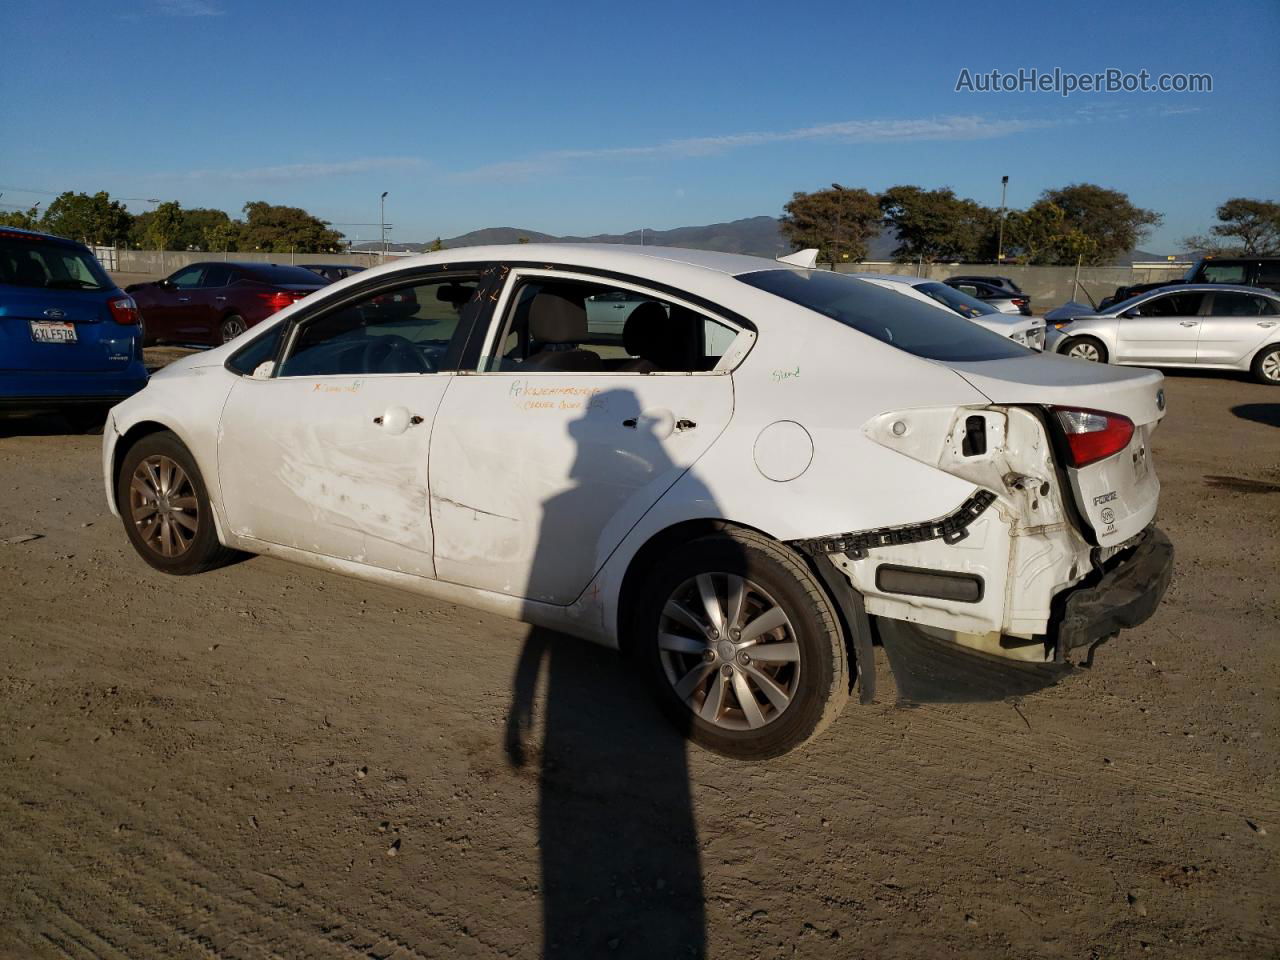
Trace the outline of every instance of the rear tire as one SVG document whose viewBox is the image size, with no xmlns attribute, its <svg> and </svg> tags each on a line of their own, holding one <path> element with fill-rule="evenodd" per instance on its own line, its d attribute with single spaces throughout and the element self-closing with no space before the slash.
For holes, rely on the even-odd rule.
<svg viewBox="0 0 1280 960">
<path fill-rule="evenodd" d="M 1108 362 L 1108 353 L 1105 345 L 1095 338 L 1087 336 L 1080 336 L 1069 339 L 1060 351 L 1063 355 L 1093 362 L 1104 363 Z"/>
<path fill-rule="evenodd" d="M 681 547 L 656 566 L 642 593 L 635 622 L 634 646 L 664 711 L 693 742 L 722 755 L 744 760 L 763 760 L 794 751 L 823 731 L 839 714 L 848 698 L 846 649 L 835 610 L 820 584 L 797 555 L 774 541 L 750 531 L 738 530 L 703 537 Z"/>
<path fill-rule="evenodd" d="M 236 558 L 238 552 L 225 547 L 218 541 L 212 510 L 202 475 L 189 451 L 173 433 L 165 431 L 144 436 L 124 454 L 116 480 L 116 496 L 126 533 L 138 554 L 155 569 L 174 575 L 191 575 L 223 565 Z"/>
<path fill-rule="evenodd" d="M 232 315 L 223 319 L 220 325 L 219 330 L 221 338 L 221 342 L 225 344 L 246 331 L 247 327 L 243 319 L 237 315 Z"/>
<path fill-rule="evenodd" d="M 1251 366 L 1252 374 L 1258 382 L 1273 386 L 1280 386 L 1280 344 L 1273 344 L 1260 351 L 1255 357 Z"/>
</svg>

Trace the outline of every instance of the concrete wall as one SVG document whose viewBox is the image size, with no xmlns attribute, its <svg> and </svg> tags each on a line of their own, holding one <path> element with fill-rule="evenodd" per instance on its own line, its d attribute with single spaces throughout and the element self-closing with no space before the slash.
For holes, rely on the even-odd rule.
<svg viewBox="0 0 1280 960">
<path fill-rule="evenodd" d="M 1030 296 L 1033 310 L 1039 314 L 1072 299 L 1075 267 L 1006 265 L 998 268 L 988 264 L 944 264 L 922 265 L 887 262 L 865 262 L 839 265 L 839 272 L 866 272 L 929 277 L 940 280 L 956 275 L 999 275 L 1011 278 Z M 356 252 L 333 254 L 304 254 L 233 252 L 227 254 L 181 251 L 117 250 L 113 275 L 123 287 L 122 278 L 131 283 L 159 279 L 190 263 L 212 260 L 228 260 L 279 263 L 348 263 L 375 266 L 382 260 L 378 253 Z M 1130 267 L 1087 267 L 1080 270 L 1081 285 L 1096 301 L 1112 294 L 1118 285 L 1179 279 L 1188 267 L 1185 263 L 1143 264 Z M 1077 299 L 1088 302 L 1082 293 Z M 388 260 L 398 255 L 389 253 Z"/>
<path fill-rule="evenodd" d="M 1033 311 L 1038 314 L 1072 300 L 1076 267 L 978 264 L 945 264 L 923 265 L 883 262 L 838 265 L 839 272 L 863 272 L 927 277 L 941 281 L 956 275 L 993 275 L 1011 278 L 1030 298 Z M 1181 279 L 1188 267 L 1187 263 L 1145 264 L 1128 267 L 1082 267 L 1079 275 L 1081 287 L 1097 301 L 1114 293 L 1116 286 Z M 1075 298 L 1084 303 L 1089 301 L 1081 294 Z"/>
</svg>

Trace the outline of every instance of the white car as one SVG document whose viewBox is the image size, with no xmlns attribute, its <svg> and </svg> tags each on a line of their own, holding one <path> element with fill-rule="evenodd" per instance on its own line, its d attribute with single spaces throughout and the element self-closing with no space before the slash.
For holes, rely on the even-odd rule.
<svg viewBox="0 0 1280 960">
<path fill-rule="evenodd" d="M 137 551 L 155 569 L 179 575 L 205 570 L 238 551 L 276 556 L 497 613 L 629 651 L 675 719 L 699 744 L 739 758 L 772 757 L 802 744 L 835 717 L 858 678 L 863 701 L 874 693 L 873 623 L 888 651 L 900 692 L 931 670 L 1056 679 L 1071 652 L 1148 618 L 1170 580 L 1172 546 L 1152 524 L 1159 493 L 1149 440 L 1165 410 L 1161 375 L 1044 356 L 932 306 L 862 279 L 757 258 L 643 246 L 531 244 L 459 249 L 399 260 L 328 286 L 221 347 L 175 361 L 111 413 L 102 448 L 106 495 Z M 639 294 L 621 338 L 592 332 L 587 301 Z"/>
<path fill-rule="evenodd" d="M 1049 324 L 1048 349 L 1078 359 L 1105 363 L 1205 368 L 1248 371 L 1261 383 L 1280 386 L 1280 294 L 1266 289 L 1218 284 L 1177 284 L 1145 292 L 1100 311 L 1056 316 Z"/>
<path fill-rule="evenodd" d="M 1022 316 L 1014 306 L 1011 313 L 1006 313 L 994 306 L 942 282 L 904 275 L 863 273 L 849 274 L 925 300 L 944 310 L 959 315 L 978 325 L 1036 350 L 1043 350 L 1045 343 L 1045 318 Z"/>
</svg>

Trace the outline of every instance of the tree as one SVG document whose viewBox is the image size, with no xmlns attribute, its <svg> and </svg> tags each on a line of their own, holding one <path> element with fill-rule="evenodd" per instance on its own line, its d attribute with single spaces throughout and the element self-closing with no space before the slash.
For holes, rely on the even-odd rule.
<svg viewBox="0 0 1280 960">
<path fill-rule="evenodd" d="M 179 203 L 170 201 L 161 204 L 147 215 L 140 237 L 135 233 L 140 246 L 157 250 L 185 249 L 179 246 L 179 239 L 182 234 L 184 225 L 184 215 Z"/>
<path fill-rule="evenodd" d="M 440 237 L 437 237 L 432 243 L 429 248 L 429 252 L 436 252 L 443 251 L 445 247 Z"/>
<path fill-rule="evenodd" d="M 316 218 L 300 208 L 274 205 L 259 201 L 245 204 L 246 221 L 243 226 L 239 242 L 243 249 L 260 249 L 275 252 L 322 252 L 342 246 L 342 234 L 330 228 L 329 223 Z"/>
<path fill-rule="evenodd" d="M 1065 210 L 1054 203 L 1042 199 L 1025 211 L 1009 211 L 1005 223 L 1005 247 L 1027 262 L 1033 264 L 1075 264 L 1080 256 L 1091 263 L 1096 262 L 1097 241 L 1082 231 L 1067 224 Z"/>
<path fill-rule="evenodd" d="M 1217 208 L 1216 215 L 1220 222 L 1211 228 L 1211 232 L 1217 237 L 1239 240 L 1239 246 L 1230 248 L 1230 252 L 1248 255 L 1265 255 L 1280 252 L 1280 203 L 1238 197 L 1229 199 Z"/>
<path fill-rule="evenodd" d="M 1092 184 L 1081 183 L 1044 191 L 1036 204 L 1048 203 L 1062 210 L 1064 235 L 1074 232 L 1088 239 L 1086 261 L 1092 264 L 1109 263 L 1134 249 L 1138 242 L 1163 220 L 1160 214 L 1133 205 L 1126 194 Z M 1052 262 L 1075 263 L 1075 256 L 1064 252 L 1063 243 L 1058 243 L 1062 259 Z"/>
<path fill-rule="evenodd" d="M 38 230 L 40 226 L 37 203 L 25 211 L 17 210 L 6 212 L 0 212 L 0 227 L 15 227 L 30 230 Z"/>
<path fill-rule="evenodd" d="M 851 189 L 833 188 L 810 193 L 796 192 L 786 205 L 780 223 L 784 233 L 794 249 L 818 248 L 818 258 L 835 264 L 837 259 L 858 261 L 866 257 L 868 240 L 877 231 L 880 219 L 880 210 L 875 196 L 862 188 Z"/>
<path fill-rule="evenodd" d="M 998 224 L 997 213 L 971 200 L 957 197 L 949 187 L 928 191 L 916 186 L 903 185 L 889 188 L 879 197 L 879 207 L 885 218 L 894 228 L 899 244 L 893 252 L 894 257 L 903 261 L 933 261 L 975 260 L 993 258 Z"/>
<path fill-rule="evenodd" d="M 133 218 L 120 202 L 112 200 L 104 190 L 91 195 L 66 191 L 50 203 L 41 220 L 41 228 L 52 234 L 91 244 L 113 244 L 128 237 Z"/>
</svg>

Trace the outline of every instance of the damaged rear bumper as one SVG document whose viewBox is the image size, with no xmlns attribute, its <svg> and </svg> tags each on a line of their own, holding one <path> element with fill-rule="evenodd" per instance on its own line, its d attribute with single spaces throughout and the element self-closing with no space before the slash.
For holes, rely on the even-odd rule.
<svg viewBox="0 0 1280 960">
<path fill-rule="evenodd" d="M 1055 644 L 1055 661 L 1064 662 L 1069 651 L 1105 639 L 1121 630 L 1136 627 L 1150 618 L 1163 598 L 1172 577 L 1174 555 L 1173 544 L 1162 531 L 1153 526 L 1144 531 L 1137 546 L 1091 585 L 1075 588 L 1062 594 Z"/>
</svg>

